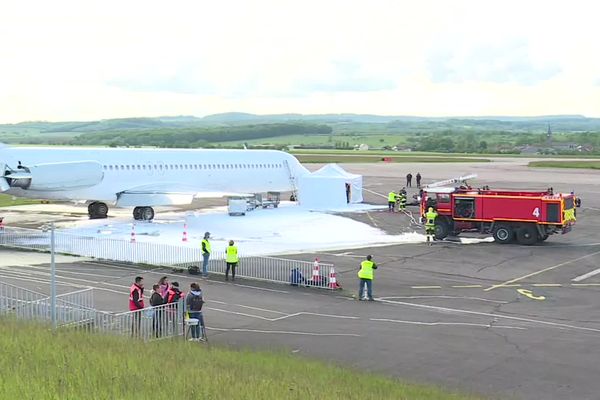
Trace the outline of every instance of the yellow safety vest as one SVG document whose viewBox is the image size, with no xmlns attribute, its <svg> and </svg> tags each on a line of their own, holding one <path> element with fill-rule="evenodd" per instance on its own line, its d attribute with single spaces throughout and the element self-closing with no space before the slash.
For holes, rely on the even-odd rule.
<svg viewBox="0 0 600 400">
<path fill-rule="evenodd" d="M 361 263 L 361 268 L 358 273 L 358 277 L 362 279 L 374 280 L 373 279 L 373 267 L 374 263 L 371 261 L 366 260 L 362 262 Z"/>
<path fill-rule="evenodd" d="M 203 254 L 208 253 L 210 254 L 211 252 L 211 247 L 210 243 L 207 239 L 203 239 L 202 241 L 202 245 L 203 243 L 206 250 L 206 252 L 203 251 Z"/>
<path fill-rule="evenodd" d="M 425 216 L 426 216 L 426 222 L 425 226 L 426 226 L 430 227 L 435 225 L 435 220 L 438 215 L 436 211 L 430 212 L 428 211 Z"/>
<path fill-rule="evenodd" d="M 236 263 L 239 261 L 238 254 L 238 250 L 236 246 L 228 246 L 226 250 L 226 262 L 229 263 Z"/>
<path fill-rule="evenodd" d="M 396 200 L 396 193 L 394 192 L 390 192 L 388 195 L 388 201 L 391 202 L 395 202 Z"/>
</svg>

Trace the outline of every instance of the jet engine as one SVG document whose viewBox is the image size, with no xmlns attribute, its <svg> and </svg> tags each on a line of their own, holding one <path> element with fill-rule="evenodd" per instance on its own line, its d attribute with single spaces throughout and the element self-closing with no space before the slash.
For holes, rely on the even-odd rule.
<svg viewBox="0 0 600 400">
<path fill-rule="evenodd" d="M 4 192 L 12 188 L 20 188 L 25 190 L 38 191 L 59 191 L 81 189 L 91 187 L 98 184 L 102 181 L 104 176 L 101 164 L 95 161 L 76 161 L 74 162 L 65 162 L 36 164 L 29 167 L 20 164 L 16 169 L 10 168 L 4 164 L 0 164 L 0 192 Z"/>
</svg>

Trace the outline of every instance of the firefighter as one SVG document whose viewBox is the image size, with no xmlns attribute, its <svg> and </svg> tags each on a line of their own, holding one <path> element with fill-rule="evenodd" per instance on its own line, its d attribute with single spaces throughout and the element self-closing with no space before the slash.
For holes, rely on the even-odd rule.
<svg viewBox="0 0 600 400">
<path fill-rule="evenodd" d="M 394 212 L 394 207 L 396 202 L 397 196 L 398 195 L 394 192 L 392 190 L 388 195 L 388 211 L 393 212 Z"/>
<path fill-rule="evenodd" d="M 399 210 L 403 212 L 405 211 L 407 200 L 407 196 L 406 191 L 401 191 L 398 197 L 399 205 Z"/>
<path fill-rule="evenodd" d="M 432 245 L 434 239 L 435 231 L 435 221 L 438 215 L 436 211 L 435 211 L 433 207 L 429 207 L 428 212 L 425 213 L 425 224 L 426 236 L 428 245 Z"/>
</svg>

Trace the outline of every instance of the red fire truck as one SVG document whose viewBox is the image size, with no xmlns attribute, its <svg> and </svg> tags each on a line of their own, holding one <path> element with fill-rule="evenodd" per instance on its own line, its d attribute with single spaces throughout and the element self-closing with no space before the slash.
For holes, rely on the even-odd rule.
<svg viewBox="0 0 600 400">
<path fill-rule="evenodd" d="M 492 234 L 496 242 L 504 244 L 516 241 L 520 244 L 529 245 L 545 240 L 551 235 L 559 232 L 563 234 L 570 231 L 576 220 L 575 203 L 575 194 L 554 194 L 551 188 L 545 191 L 503 190 L 494 190 L 489 188 L 475 189 L 468 186 L 455 187 L 440 187 L 426 188 L 421 195 L 420 208 L 421 216 L 425 213 L 429 207 L 434 207 L 438 214 L 436 221 L 436 239 L 442 239 L 449 235 L 457 235 L 461 232 L 471 231 Z"/>
</svg>

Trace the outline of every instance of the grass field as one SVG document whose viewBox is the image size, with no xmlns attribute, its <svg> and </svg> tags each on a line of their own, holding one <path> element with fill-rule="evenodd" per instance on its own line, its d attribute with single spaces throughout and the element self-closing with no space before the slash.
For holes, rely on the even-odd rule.
<svg viewBox="0 0 600 400">
<path fill-rule="evenodd" d="M 476 400 L 472 396 L 450 393 L 437 388 L 404 384 L 389 378 L 354 371 L 281 353 L 235 351 L 180 341 L 165 341 L 149 343 L 137 342 L 127 338 L 87 334 L 63 329 L 51 334 L 45 326 L 21 323 L 3 317 L 0 321 L 0 368 L 2 375 L 0 382 L 0 398 L 5 399 L 162 399 L 261 399 L 315 399 Z"/>
<path fill-rule="evenodd" d="M 382 157 L 390 158 L 390 162 L 399 163 L 418 163 L 416 162 L 427 163 L 466 162 L 489 162 L 489 159 L 460 157 L 434 156 L 402 155 L 403 156 L 391 155 L 382 155 L 359 153 L 356 152 L 352 154 L 305 154 L 295 153 L 294 156 L 302 163 L 366 163 L 383 162 Z"/>
<path fill-rule="evenodd" d="M 535 161 L 528 164 L 529 167 L 555 168 L 570 168 L 593 169 L 600 169 L 600 161 Z"/>
<path fill-rule="evenodd" d="M 39 204 L 40 200 L 29 199 L 21 198 L 13 198 L 13 196 L 4 194 L 0 194 L 0 207 L 4 207 L 20 205 L 33 204 Z"/>
</svg>

